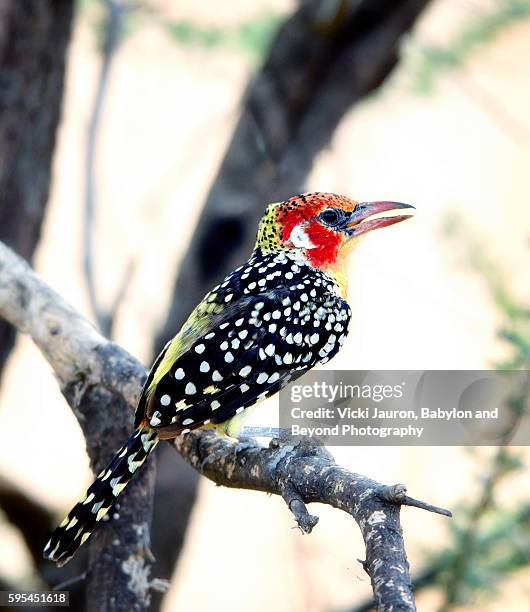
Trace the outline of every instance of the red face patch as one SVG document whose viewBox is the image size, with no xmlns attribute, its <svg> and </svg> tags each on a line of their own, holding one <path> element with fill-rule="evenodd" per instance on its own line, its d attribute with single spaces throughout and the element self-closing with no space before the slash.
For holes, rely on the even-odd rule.
<svg viewBox="0 0 530 612">
<path fill-rule="evenodd" d="M 324 268 L 334 265 L 338 258 L 339 251 L 343 238 L 341 234 L 321 224 L 317 219 L 318 215 L 328 207 L 337 207 L 350 211 L 355 207 L 355 202 L 344 197 L 325 193 L 312 193 L 294 197 L 282 203 L 281 211 L 277 220 L 281 225 L 281 239 L 288 247 L 293 229 L 302 222 L 304 231 L 314 246 L 314 248 L 306 249 L 306 255 L 313 267 Z"/>
<path fill-rule="evenodd" d="M 314 218 L 318 210 L 314 210 L 312 214 L 307 215 L 305 210 L 301 211 L 295 210 L 288 213 L 284 218 L 283 225 L 282 238 L 284 242 L 288 242 L 294 228 L 301 223 L 305 223 L 304 230 L 314 247 L 306 250 L 306 254 L 311 264 L 315 267 L 323 268 L 332 264 L 336 261 L 341 242 L 341 237 L 337 232 L 325 227 Z"/>
<path fill-rule="evenodd" d="M 337 261 L 339 250 L 342 240 L 341 236 L 336 232 L 323 226 L 318 221 L 314 220 L 309 223 L 305 229 L 307 235 L 315 247 L 306 251 L 306 254 L 312 266 L 320 268 L 325 268 L 333 264 Z"/>
</svg>

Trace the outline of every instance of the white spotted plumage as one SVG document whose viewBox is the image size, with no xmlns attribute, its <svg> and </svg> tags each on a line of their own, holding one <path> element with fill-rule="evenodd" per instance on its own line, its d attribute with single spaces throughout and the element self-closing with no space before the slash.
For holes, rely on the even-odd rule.
<svg viewBox="0 0 530 612">
<path fill-rule="evenodd" d="M 259 395 L 275 393 L 285 382 L 293 369 L 298 376 L 321 360 L 330 358 L 340 344 L 329 330 L 320 332 L 320 325 L 338 320 L 344 312 L 349 319 L 349 309 L 334 289 L 335 284 L 329 275 L 308 265 L 287 253 L 281 255 L 256 252 L 247 267 L 242 269 L 248 277 L 233 273 L 205 299 L 205 303 L 222 306 L 217 322 L 214 316 L 206 329 L 200 335 L 193 329 L 188 347 L 178 358 L 170 369 L 157 382 L 156 387 L 146 406 L 151 425 L 155 415 L 157 428 L 162 434 L 166 426 L 171 434 L 178 433 L 178 427 L 198 428 L 207 420 L 213 423 L 223 422 L 235 415 L 238 409 L 257 402 Z M 154 397 L 165 398 L 158 402 L 156 411 L 162 413 L 154 415 Z M 193 396 L 193 402 L 180 403 L 184 396 Z M 264 274 L 264 270 L 271 270 L 279 275 Z M 292 277 L 287 285 L 283 284 L 288 274 Z M 261 391 L 256 391 L 253 384 Z"/>
</svg>

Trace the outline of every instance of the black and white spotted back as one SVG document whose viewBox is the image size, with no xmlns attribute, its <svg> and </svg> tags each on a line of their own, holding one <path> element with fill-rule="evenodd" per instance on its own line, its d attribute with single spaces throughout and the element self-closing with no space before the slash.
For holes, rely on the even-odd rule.
<svg viewBox="0 0 530 612">
<path fill-rule="evenodd" d="M 338 287 L 331 277 L 284 252 L 263 254 L 258 250 L 248 262 L 228 276 L 225 281 L 209 293 L 174 342 L 185 344 L 186 348 L 156 382 L 145 404 L 145 414 L 137 414 L 137 422 L 146 417 L 149 426 L 156 428 L 161 437 L 171 437 L 182 431 L 191 430 L 204 425 L 224 422 L 258 401 L 275 393 L 288 382 L 297 378 L 317 364 L 324 364 L 337 353 L 347 333 L 351 310 L 338 293 Z"/>
</svg>

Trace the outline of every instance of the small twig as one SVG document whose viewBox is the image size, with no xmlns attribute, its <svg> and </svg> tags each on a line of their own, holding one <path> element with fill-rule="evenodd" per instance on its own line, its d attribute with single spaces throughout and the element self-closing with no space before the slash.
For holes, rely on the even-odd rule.
<svg viewBox="0 0 530 612">
<path fill-rule="evenodd" d="M 454 515 L 448 510 L 413 498 L 406 496 L 399 502 L 403 505 L 419 508 L 431 512 L 439 514 L 444 516 L 451 517 Z"/>
<path fill-rule="evenodd" d="M 384 487 L 378 493 L 380 498 L 386 501 L 397 504 L 420 508 L 431 512 L 443 515 L 448 517 L 452 517 L 452 513 L 448 510 L 440 507 L 429 504 L 406 495 L 406 486 L 402 484 L 398 484 L 390 486 Z"/>
</svg>

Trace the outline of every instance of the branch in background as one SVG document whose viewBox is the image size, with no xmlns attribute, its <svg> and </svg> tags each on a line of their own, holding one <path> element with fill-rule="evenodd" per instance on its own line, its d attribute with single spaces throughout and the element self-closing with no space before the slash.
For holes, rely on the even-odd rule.
<svg viewBox="0 0 530 612">
<path fill-rule="evenodd" d="M 51 532 L 55 519 L 50 511 L 28 495 L 13 483 L 0 474 L 0 507 L 3 513 L 10 523 L 18 529 L 24 540 L 36 567 L 42 562 L 42 555 L 41 542 L 47 539 Z"/>
<path fill-rule="evenodd" d="M 96 211 L 95 172 L 95 163 L 98 132 L 102 110 L 107 89 L 111 67 L 120 38 L 125 8 L 119 0 L 104 0 L 106 11 L 106 17 L 101 64 L 92 111 L 88 128 L 85 161 L 85 203 L 83 231 L 83 265 L 90 304 L 98 325 L 103 335 L 111 337 L 116 313 L 124 297 L 133 272 L 132 262 L 128 263 L 124 276 L 111 306 L 107 312 L 99 303 L 94 272 L 94 254 L 93 250 L 94 236 L 94 222 Z"/>
<path fill-rule="evenodd" d="M 401 505 L 419 506 L 450 516 L 450 512 L 407 497 L 403 485 L 387 486 L 340 468 L 324 448 L 301 444 L 294 446 L 273 440 L 268 449 L 249 443 L 241 444 L 203 430 L 174 440 L 174 445 L 186 461 L 216 483 L 225 486 L 251 489 L 282 495 L 302 531 L 310 532 L 318 520 L 307 512 L 306 504 L 317 501 L 331 505 L 350 514 L 359 525 L 366 545 L 366 558 L 362 563 L 371 580 L 378 610 L 415 610 L 408 566 L 399 519 Z M 25 262 L 0 243 L 0 315 L 33 338 L 55 371 L 63 391 L 80 421 L 87 438 L 88 450 L 96 467 L 100 466 L 116 433 L 124 434 L 122 422 L 117 428 L 115 413 L 107 403 L 101 413 L 96 408 L 109 397 L 121 411 L 135 406 L 146 374 L 144 368 L 125 351 L 101 336 L 78 314 L 36 276 Z M 90 545 L 91 564 L 88 576 L 90 609 L 134 610 L 145 608 L 149 586 L 149 560 L 144 546 L 150 507 L 149 486 L 152 482 L 152 471 L 148 467 L 131 486 L 131 494 L 125 494 L 118 515 L 95 534 Z M 99 446 L 102 439 L 105 453 Z"/>
<path fill-rule="evenodd" d="M 56 524 L 57 518 L 46 508 L 5 477 L 0 474 L 0 508 L 10 524 L 18 530 L 24 541 L 39 576 L 48 584 L 54 584 L 65 580 L 65 573 L 45 562 L 42 553 L 43 542 L 48 540 Z M 80 580 L 73 586 L 69 587 L 70 598 L 69 598 L 71 609 L 82 610 L 85 597 L 84 584 Z M 68 578 L 75 580 L 86 566 L 86 554 L 80 554 L 66 569 Z M 10 591 L 14 592 L 20 589 L 20 585 L 12 584 Z"/>
<path fill-rule="evenodd" d="M 257 225 L 265 204 L 303 191 L 315 158 L 329 143 L 338 124 L 351 107 L 379 87 L 397 64 L 401 38 L 409 32 L 429 0 L 407 0 L 397 3 L 392 0 L 342 0 L 330 3 L 319 0 L 307 0 L 281 28 L 272 43 L 268 57 L 248 88 L 239 121 L 221 167 L 208 196 L 195 233 L 181 266 L 166 324 L 157 336 L 155 350 L 159 351 L 207 291 L 226 274 L 242 262 L 251 250 Z"/>
<path fill-rule="evenodd" d="M 70 37 L 73 8 L 71 0 L 4 0 L 0 13 L 0 238 L 25 258 L 31 260 L 38 242 L 49 191 L 51 165 L 60 113 L 63 91 L 66 53 Z M 0 321 L 0 375 L 15 342 L 15 330 L 5 322 Z"/>
</svg>

